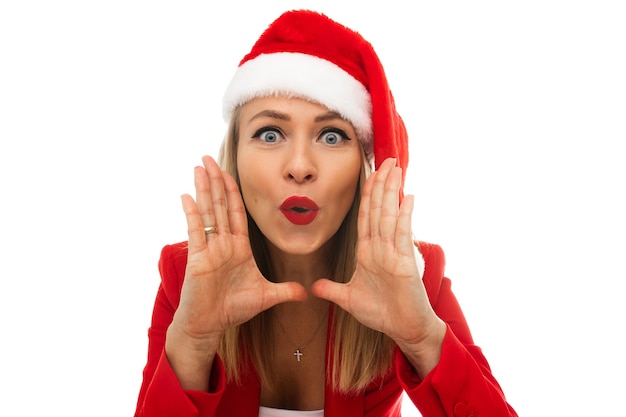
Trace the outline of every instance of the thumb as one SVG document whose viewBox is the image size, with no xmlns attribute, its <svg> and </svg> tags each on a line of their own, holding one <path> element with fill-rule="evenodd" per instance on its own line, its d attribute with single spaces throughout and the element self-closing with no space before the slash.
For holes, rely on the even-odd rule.
<svg viewBox="0 0 626 417">
<path fill-rule="evenodd" d="M 271 289 L 267 292 L 266 305 L 263 306 L 263 310 L 268 309 L 278 304 L 287 302 L 298 301 L 305 301 L 308 297 L 306 289 L 299 283 L 295 282 L 273 283 L 267 282 Z"/>
<path fill-rule="evenodd" d="M 350 291 L 347 284 L 338 283 L 328 279 L 322 278 L 313 283 L 311 290 L 312 294 L 318 297 L 334 303 L 348 312 L 349 298 Z"/>
</svg>

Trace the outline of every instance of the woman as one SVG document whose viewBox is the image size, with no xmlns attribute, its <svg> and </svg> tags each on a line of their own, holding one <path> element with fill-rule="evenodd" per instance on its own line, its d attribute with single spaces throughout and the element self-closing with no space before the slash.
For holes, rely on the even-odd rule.
<svg viewBox="0 0 626 417">
<path fill-rule="evenodd" d="M 162 277 L 149 334 L 149 353 L 135 416 L 311 416 L 398 416 L 403 389 L 424 416 L 514 415 L 479 348 L 475 346 L 460 308 L 443 273 L 443 254 L 438 246 L 412 240 L 410 226 L 413 196 L 404 197 L 402 189 L 408 157 L 407 133 L 397 112 L 381 65 L 371 45 L 358 34 L 317 13 L 306 11 L 286 12 L 270 25 L 240 64 L 224 96 L 224 112 L 230 126 L 217 163 L 209 157 L 203 157 L 204 166 L 195 168 L 196 198 L 182 196 L 189 232 L 189 241 L 164 247 L 159 264 Z"/>
</svg>

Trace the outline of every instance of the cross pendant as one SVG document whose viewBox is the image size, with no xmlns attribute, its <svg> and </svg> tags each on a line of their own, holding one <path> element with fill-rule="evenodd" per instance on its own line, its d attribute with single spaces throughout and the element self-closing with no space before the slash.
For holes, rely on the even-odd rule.
<svg viewBox="0 0 626 417">
<path fill-rule="evenodd" d="M 298 362 L 300 362 L 303 355 L 303 354 L 299 348 L 292 354 L 295 356 L 296 356 Z"/>
</svg>

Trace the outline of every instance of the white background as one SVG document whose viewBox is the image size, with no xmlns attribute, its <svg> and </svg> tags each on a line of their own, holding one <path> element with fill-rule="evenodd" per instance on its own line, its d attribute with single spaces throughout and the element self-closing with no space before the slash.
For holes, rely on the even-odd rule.
<svg viewBox="0 0 626 417">
<path fill-rule="evenodd" d="M 224 130 L 220 107 L 221 94 L 239 61 L 266 26 L 287 8 L 314 8 L 361 32 L 374 45 L 387 69 L 389 81 L 411 136 L 411 162 L 405 192 L 417 195 L 414 230 L 418 238 L 442 244 L 447 256 L 447 270 L 476 340 L 483 349 L 508 398 L 521 416 L 618 415 L 623 409 L 625 363 L 623 282 L 626 277 L 624 201 L 626 118 L 626 16 L 618 1 L 456 1 L 417 3 L 409 9 L 400 1 L 353 2 L 331 1 L 211 2 L 119 1 L 14 1 L 0 4 L 0 180 L 2 196 L 0 269 L 0 415 L 132 416 L 147 352 L 147 331 L 159 278 L 156 265 L 162 245 L 187 239 L 179 194 L 193 191 L 192 170 L 203 154 L 216 155 Z"/>
</svg>

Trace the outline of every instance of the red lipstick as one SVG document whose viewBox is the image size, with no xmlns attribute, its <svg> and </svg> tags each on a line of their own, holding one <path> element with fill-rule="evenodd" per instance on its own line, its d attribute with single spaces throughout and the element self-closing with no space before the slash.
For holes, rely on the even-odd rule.
<svg viewBox="0 0 626 417">
<path fill-rule="evenodd" d="M 319 212 L 319 208 L 315 202 L 307 197 L 295 196 L 291 196 L 284 200 L 280 207 L 279 207 L 283 215 L 292 223 L 296 225 L 306 225 L 312 222 L 316 217 Z"/>
</svg>

